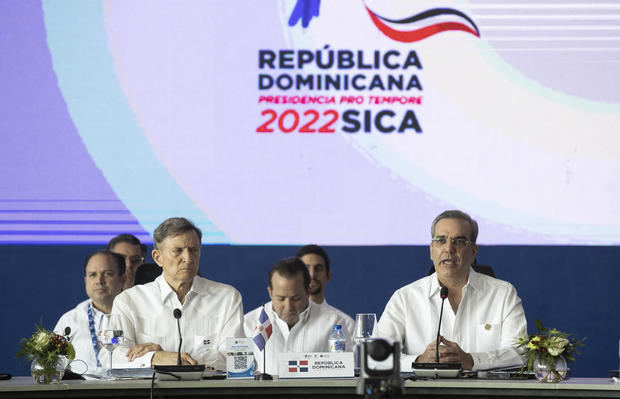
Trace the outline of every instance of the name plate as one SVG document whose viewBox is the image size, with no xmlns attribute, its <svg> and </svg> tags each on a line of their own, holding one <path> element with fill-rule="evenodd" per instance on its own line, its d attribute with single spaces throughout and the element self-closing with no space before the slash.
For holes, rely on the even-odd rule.
<svg viewBox="0 0 620 399">
<path fill-rule="evenodd" d="M 278 357 L 278 362 L 279 378 L 318 378 L 341 377 L 354 377 L 354 360 L 352 352 L 322 352 L 318 353 L 280 353 Z"/>
<path fill-rule="evenodd" d="M 251 346 L 253 342 L 251 338 L 227 338 L 226 375 L 228 379 L 254 379 L 254 358 L 252 348 Z"/>
</svg>

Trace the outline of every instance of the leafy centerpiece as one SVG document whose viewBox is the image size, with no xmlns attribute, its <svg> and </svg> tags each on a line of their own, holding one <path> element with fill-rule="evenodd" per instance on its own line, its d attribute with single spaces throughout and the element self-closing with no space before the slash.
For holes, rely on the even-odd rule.
<svg viewBox="0 0 620 399">
<path fill-rule="evenodd" d="M 40 326 L 36 326 L 35 332 L 30 339 L 23 338 L 20 342 L 20 349 L 17 353 L 17 357 L 24 357 L 27 361 L 32 361 L 31 372 L 34 379 L 37 383 L 53 383 L 61 380 L 68 363 L 75 358 L 75 351 L 73 346 L 66 336 L 59 335 L 53 332 L 47 330 Z"/>
<path fill-rule="evenodd" d="M 543 382 L 559 382 L 565 378 L 568 370 L 566 365 L 566 361 L 572 362 L 576 361 L 574 355 L 580 354 L 576 348 L 584 345 L 585 338 L 580 340 L 556 329 L 549 329 L 544 327 L 541 321 L 537 319 L 536 321 L 537 333 L 522 337 L 517 339 L 516 347 L 525 349 L 527 356 L 527 360 L 522 366 L 521 371 L 528 370 L 533 370 L 537 379 Z"/>
</svg>

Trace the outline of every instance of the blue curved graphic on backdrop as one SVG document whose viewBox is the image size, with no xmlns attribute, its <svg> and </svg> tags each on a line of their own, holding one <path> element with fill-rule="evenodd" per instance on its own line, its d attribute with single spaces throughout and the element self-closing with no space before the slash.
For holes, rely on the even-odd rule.
<svg viewBox="0 0 620 399">
<path fill-rule="evenodd" d="M 47 0 L 42 2 L 47 34 L 47 41 L 59 87 L 67 104 L 68 111 L 90 155 L 101 170 L 117 195 L 145 229 L 150 232 L 164 219 L 174 216 L 182 216 L 191 219 L 203 230 L 203 243 L 224 243 L 229 241 L 225 234 L 196 206 L 156 157 L 148 141 L 144 135 L 121 89 L 107 45 L 102 1 L 55 1 Z"/>
<path fill-rule="evenodd" d="M 302 22 L 302 28 L 308 28 L 309 24 L 313 17 L 318 17 L 320 8 L 320 0 L 298 0 L 289 18 L 288 25 L 292 27 L 296 25 L 300 19 Z"/>
</svg>

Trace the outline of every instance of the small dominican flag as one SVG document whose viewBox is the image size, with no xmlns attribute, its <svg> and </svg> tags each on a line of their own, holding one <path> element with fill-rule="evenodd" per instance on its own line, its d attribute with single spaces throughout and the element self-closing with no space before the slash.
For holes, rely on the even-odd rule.
<svg viewBox="0 0 620 399">
<path fill-rule="evenodd" d="M 272 333 L 272 325 L 264 307 L 263 307 L 259 316 L 259 322 L 255 329 L 256 335 L 252 338 L 260 352 L 264 350 L 266 343 Z"/>
<path fill-rule="evenodd" d="M 308 372 L 308 360 L 300 360 L 298 361 L 294 360 L 290 360 L 288 363 L 288 371 L 291 373 L 302 372 Z"/>
</svg>

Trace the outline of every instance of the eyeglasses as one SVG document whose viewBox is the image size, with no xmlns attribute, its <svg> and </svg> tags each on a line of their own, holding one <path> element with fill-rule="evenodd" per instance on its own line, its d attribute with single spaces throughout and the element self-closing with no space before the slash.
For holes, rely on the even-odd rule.
<svg viewBox="0 0 620 399">
<path fill-rule="evenodd" d="M 460 249 L 464 248 L 468 245 L 472 245 L 476 244 L 463 238 L 456 238 L 454 239 L 450 239 L 450 241 L 455 248 Z M 431 240 L 431 244 L 436 247 L 439 248 L 443 247 L 447 244 L 448 240 L 447 238 L 443 237 L 436 237 Z"/>
</svg>

